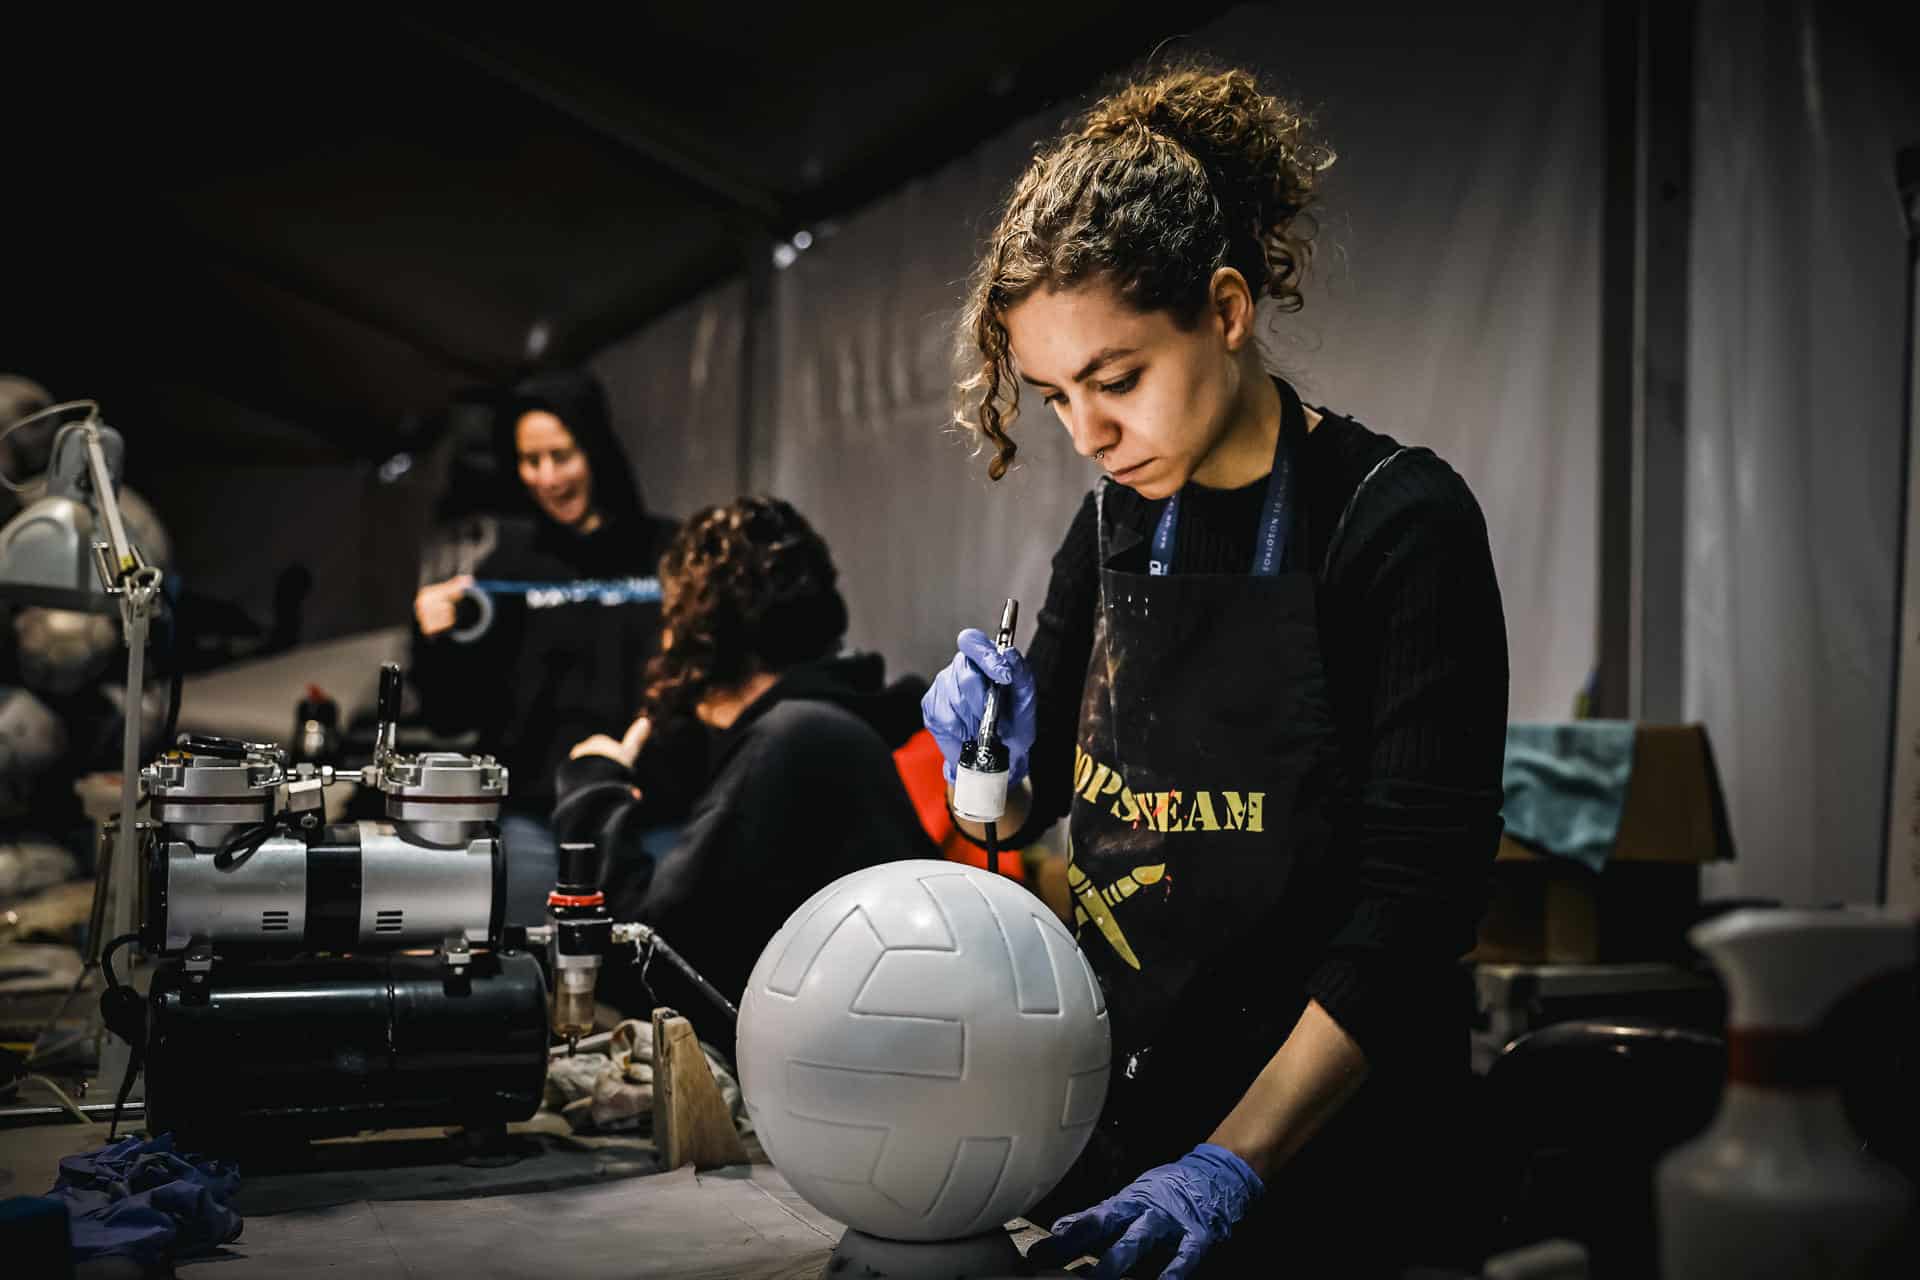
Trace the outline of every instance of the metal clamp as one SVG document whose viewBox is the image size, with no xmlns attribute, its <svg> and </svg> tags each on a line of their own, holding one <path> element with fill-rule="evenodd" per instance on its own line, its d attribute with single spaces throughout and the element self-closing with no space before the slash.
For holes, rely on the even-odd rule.
<svg viewBox="0 0 1920 1280">
<path fill-rule="evenodd" d="M 109 543 L 102 540 L 93 540 L 90 544 L 94 557 L 96 571 L 104 593 L 110 596 L 119 596 L 125 593 L 115 568 Z"/>
<path fill-rule="evenodd" d="M 311 819 L 315 811 L 323 809 L 324 803 L 323 789 L 326 780 L 318 775 L 294 777 L 287 782 L 284 809 L 291 815 L 304 815 L 303 826 L 308 824 L 304 819 Z"/>
<path fill-rule="evenodd" d="M 213 965 L 214 957 L 210 942 L 206 938 L 196 936 L 191 940 L 183 962 L 183 967 L 190 980 L 197 983 L 205 981 Z"/>
</svg>

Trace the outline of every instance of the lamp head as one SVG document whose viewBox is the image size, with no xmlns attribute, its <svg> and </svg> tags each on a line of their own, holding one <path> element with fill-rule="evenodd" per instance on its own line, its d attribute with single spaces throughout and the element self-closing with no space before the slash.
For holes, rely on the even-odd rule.
<svg viewBox="0 0 1920 1280">
<path fill-rule="evenodd" d="M 45 491 L 0 527 L 0 600 L 63 609 L 110 612 L 116 608 L 100 581 L 92 544 L 99 535 L 87 455 L 88 433 L 97 432 L 110 474 L 117 486 L 124 458 L 124 442 L 118 432 L 93 419 L 63 426 L 55 438 L 45 479 Z"/>
</svg>

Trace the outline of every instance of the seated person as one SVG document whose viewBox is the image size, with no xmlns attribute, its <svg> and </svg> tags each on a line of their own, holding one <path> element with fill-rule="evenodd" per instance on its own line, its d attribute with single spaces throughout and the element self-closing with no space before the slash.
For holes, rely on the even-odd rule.
<svg viewBox="0 0 1920 1280">
<path fill-rule="evenodd" d="M 918 732 L 920 680 L 885 686 L 879 655 L 838 653 L 849 618 L 826 543 L 791 505 L 778 499 L 744 498 L 697 513 L 679 530 L 659 565 L 664 592 L 662 649 L 648 664 L 647 711 L 618 743 L 601 734 L 579 743 L 559 770 L 554 826 L 562 841 L 598 841 L 603 853 L 604 886 L 614 918 L 649 923 L 728 999 L 738 1003 L 760 951 L 794 909 L 819 888 L 846 873 L 887 860 L 938 857 L 904 789 L 890 751 Z M 630 765 L 656 718 L 690 711 L 710 730 L 709 777 L 671 847 L 652 857 L 641 846 L 640 833 L 655 825 Z M 656 963 L 644 977 L 627 965 L 607 965 L 602 996 L 638 1015 L 657 999 L 689 1017 L 702 1038 L 730 1053 L 734 1029 L 667 965 Z"/>
<path fill-rule="evenodd" d="M 508 855 L 507 920 L 522 925 L 542 920 L 558 856 L 546 819 L 554 804 L 552 781 L 570 746 L 590 733 L 625 725 L 641 706 L 645 662 L 656 646 L 661 616 L 652 575 L 676 523 L 646 512 L 624 450 L 613 432 L 603 390 L 589 372 L 564 371 L 535 375 L 517 386 L 496 421 L 494 445 L 502 475 L 518 476 L 514 490 L 524 521 L 502 522 L 498 543 L 475 573 L 427 585 L 416 595 L 412 671 L 428 725 L 442 734 L 478 730 L 477 750 L 498 757 L 511 773 L 502 825 Z M 463 619 L 459 611 L 476 578 L 506 581 L 513 589 L 490 592 L 492 618 Z M 686 796 L 698 773 L 690 779 L 648 778 L 659 819 L 669 791 Z M 586 580 L 611 584 L 593 593 L 526 590 L 532 584 L 566 585 Z M 664 754 L 656 749 L 641 764 L 643 771 Z"/>
</svg>

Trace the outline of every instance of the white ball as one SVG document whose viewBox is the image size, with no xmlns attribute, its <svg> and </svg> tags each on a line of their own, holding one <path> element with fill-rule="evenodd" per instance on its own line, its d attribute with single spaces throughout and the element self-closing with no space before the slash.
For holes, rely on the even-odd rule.
<svg viewBox="0 0 1920 1280">
<path fill-rule="evenodd" d="M 816 1208 L 869 1235 L 911 1241 L 952 1239 L 989 1230 L 1024 1212 L 1057 1183 L 1081 1152 L 1104 1103 L 1109 1074 L 1110 1024 L 1098 981 L 1071 936 L 1044 904 L 1018 884 L 983 870 L 948 861 L 908 860 L 867 868 L 836 880 L 798 908 L 760 954 L 739 1009 L 737 1055 L 744 1098 L 766 1152 L 786 1180 Z"/>
</svg>

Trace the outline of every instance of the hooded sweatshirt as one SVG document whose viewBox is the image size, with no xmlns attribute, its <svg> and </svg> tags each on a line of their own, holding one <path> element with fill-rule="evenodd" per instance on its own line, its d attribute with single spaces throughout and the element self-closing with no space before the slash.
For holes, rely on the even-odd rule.
<svg viewBox="0 0 1920 1280">
<path fill-rule="evenodd" d="M 583 581 L 651 580 L 652 592 L 490 592 L 493 620 L 480 637 L 464 644 L 445 632 L 431 638 L 414 635 L 412 673 L 428 724 L 438 732 L 479 731 L 478 750 L 498 757 L 510 769 L 508 810 L 544 816 L 553 806 L 555 770 L 575 743 L 597 732 L 619 737 L 640 709 L 645 663 L 657 647 L 660 627 L 656 569 L 675 523 L 646 514 L 626 456 L 611 428 L 603 392 L 590 375 L 560 372 L 522 382 L 495 421 L 494 450 L 503 475 L 517 477 L 516 425 L 525 412 L 542 408 L 559 418 L 586 456 L 592 475 L 592 503 L 602 522 L 587 534 L 549 520 L 516 480 L 497 546 L 476 569 L 477 580 L 558 586 Z M 661 733 L 642 759 L 642 769 L 663 806 L 671 794 L 687 795 L 705 762 L 685 759 L 685 733 Z"/>
<path fill-rule="evenodd" d="M 672 848 L 656 860 L 640 847 L 639 832 L 653 823 L 648 802 L 633 795 L 636 779 L 613 758 L 589 755 L 562 765 L 554 823 L 560 839 L 598 841 L 603 853 L 603 887 L 615 919 L 650 924 L 715 987 L 737 1006 L 759 953 L 791 913 L 817 890 L 848 872 L 885 861 L 938 857 L 908 798 L 891 753 L 920 728 L 923 681 L 909 678 L 884 686 L 882 659 L 872 653 L 807 662 L 786 671 L 725 730 L 713 735 L 711 774 Z M 633 1012 L 655 1003 L 670 1005 L 689 1017 L 704 1040 L 731 1050 L 734 1029 L 669 966 L 656 963 L 642 982 L 628 965 L 607 965 L 605 996 Z"/>
</svg>

